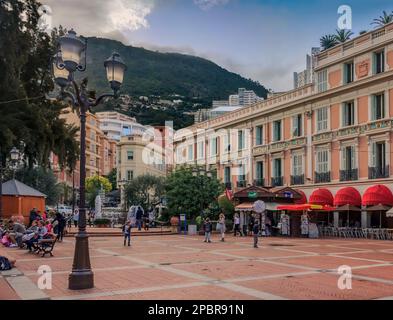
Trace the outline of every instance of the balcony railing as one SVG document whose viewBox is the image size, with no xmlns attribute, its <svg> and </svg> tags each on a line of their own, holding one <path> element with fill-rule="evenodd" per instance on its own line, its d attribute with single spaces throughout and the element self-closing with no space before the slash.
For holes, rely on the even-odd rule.
<svg viewBox="0 0 393 320">
<path fill-rule="evenodd" d="M 297 176 L 291 176 L 291 185 L 304 185 L 305 181 L 305 179 L 304 175 L 299 175 Z"/>
<path fill-rule="evenodd" d="M 284 185 L 284 178 L 282 177 L 275 177 L 271 178 L 271 183 L 272 187 L 279 187 Z"/>
<path fill-rule="evenodd" d="M 358 180 L 359 176 L 359 170 L 357 169 L 353 169 L 349 170 L 340 170 L 340 181 L 354 181 Z"/>
<path fill-rule="evenodd" d="M 254 182 L 255 186 L 260 187 L 265 187 L 265 179 L 256 179 Z"/>
<path fill-rule="evenodd" d="M 369 167 L 369 179 L 375 179 L 388 178 L 390 175 L 390 167 L 388 166 L 384 166 L 386 167 Z"/>
<path fill-rule="evenodd" d="M 238 181 L 237 184 L 238 189 L 239 188 L 243 188 L 247 187 L 247 181 Z"/>
<path fill-rule="evenodd" d="M 329 172 L 320 173 L 316 172 L 315 175 L 315 183 L 330 183 L 331 181 L 331 173 Z"/>
<path fill-rule="evenodd" d="M 231 190 L 232 190 L 232 183 L 230 182 L 225 182 L 224 184 L 226 189 Z"/>
</svg>

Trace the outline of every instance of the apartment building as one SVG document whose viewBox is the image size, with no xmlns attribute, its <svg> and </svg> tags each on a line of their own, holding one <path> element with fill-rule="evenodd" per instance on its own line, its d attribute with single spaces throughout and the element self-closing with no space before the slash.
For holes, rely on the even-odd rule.
<svg viewBox="0 0 393 320">
<path fill-rule="evenodd" d="M 88 111 L 86 119 L 86 178 L 98 175 L 108 175 L 116 166 L 116 141 L 108 138 L 100 128 L 100 121 L 97 116 L 89 112 Z M 53 155 L 51 160 L 53 168 L 55 172 L 59 182 L 63 182 L 72 187 L 79 188 L 80 172 L 79 167 L 80 165 L 78 160 L 74 173 L 70 173 L 68 168 L 62 170 L 58 165 L 57 157 Z M 68 124 L 78 127 L 80 127 L 80 119 L 78 115 L 69 108 L 68 108 L 62 116 Z M 76 137 L 77 141 L 80 141 L 79 131 Z"/>
<path fill-rule="evenodd" d="M 134 133 L 142 134 L 147 130 L 144 126 L 138 123 L 137 123 L 136 119 L 120 113 L 116 112 L 99 112 L 95 114 L 100 123 L 99 126 L 100 130 L 110 139 L 119 142 L 121 137 L 130 135 Z"/>
<path fill-rule="evenodd" d="M 265 187 L 283 187 L 288 186 L 304 191 L 308 199 L 323 189 L 331 194 L 331 203 L 340 191 L 352 186 L 363 199 L 363 207 L 374 203 L 364 200 L 372 198 L 377 199 L 387 205 L 393 206 L 392 136 L 393 128 L 393 24 L 389 24 L 384 27 L 371 31 L 316 55 L 315 72 L 316 82 L 270 98 L 212 120 L 197 124 L 184 130 L 175 137 L 175 160 L 178 165 L 205 165 L 208 169 L 216 171 L 218 176 L 228 187 L 236 191 L 249 185 L 255 185 Z M 370 195 L 372 188 L 383 185 L 387 197 L 382 198 L 377 194 Z M 362 212 L 362 226 L 370 226 L 370 216 Z"/>
</svg>

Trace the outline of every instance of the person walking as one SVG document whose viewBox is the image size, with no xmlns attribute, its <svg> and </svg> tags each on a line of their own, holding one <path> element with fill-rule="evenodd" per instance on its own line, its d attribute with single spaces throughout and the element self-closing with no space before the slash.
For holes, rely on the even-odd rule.
<svg viewBox="0 0 393 320">
<path fill-rule="evenodd" d="M 240 218 L 238 214 L 236 212 L 234 219 L 234 235 L 236 238 L 237 234 L 238 233 L 239 233 L 241 237 L 240 224 Z"/>
<path fill-rule="evenodd" d="M 225 216 L 222 212 L 219 216 L 219 222 L 218 222 L 220 230 L 221 236 L 221 241 L 224 242 L 225 240 L 226 225 L 225 220 Z"/>
<path fill-rule="evenodd" d="M 75 212 L 73 216 L 74 227 L 76 228 L 78 227 L 79 215 L 79 211 L 77 210 L 75 210 Z"/>
<path fill-rule="evenodd" d="M 255 220 L 253 226 L 253 232 L 254 244 L 254 248 L 258 248 L 259 232 L 260 230 L 259 225 L 259 221 L 257 220 Z"/>
<path fill-rule="evenodd" d="M 209 218 L 206 218 L 205 222 L 204 223 L 205 238 L 204 242 L 207 243 L 205 242 L 211 243 L 211 236 L 212 228 L 212 224 Z"/>
<path fill-rule="evenodd" d="M 131 244 L 131 230 L 132 228 L 131 223 L 130 221 L 126 221 L 128 222 L 123 226 L 124 242 L 124 245 L 125 247 L 128 239 L 128 245 L 130 248 Z"/>
<path fill-rule="evenodd" d="M 64 231 L 66 225 L 66 221 L 64 217 L 60 212 L 56 212 L 56 216 L 53 222 L 54 225 L 56 221 L 57 223 L 57 224 L 54 230 L 56 231 L 53 233 L 57 234 L 57 239 L 60 243 L 61 242 L 63 241 Z"/>
<path fill-rule="evenodd" d="M 143 215 L 143 219 L 144 229 L 145 231 L 149 231 L 149 222 L 150 224 L 149 217 L 149 213 L 146 211 Z"/>
<path fill-rule="evenodd" d="M 139 231 L 141 231 L 142 225 L 143 211 L 141 207 L 139 205 L 136 213 L 136 219 L 138 230 Z"/>
</svg>

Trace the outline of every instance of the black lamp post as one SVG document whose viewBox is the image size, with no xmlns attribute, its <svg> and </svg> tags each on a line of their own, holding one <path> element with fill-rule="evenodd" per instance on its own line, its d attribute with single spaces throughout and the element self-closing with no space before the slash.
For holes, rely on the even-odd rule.
<svg viewBox="0 0 393 320">
<path fill-rule="evenodd" d="M 111 94 L 104 94 L 97 98 L 92 97 L 87 90 L 88 79 L 84 78 L 79 86 L 74 79 L 74 75 L 76 71 L 84 72 L 86 69 L 86 61 L 87 39 L 83 40 L 76 35 L 75 31 L 70 30 L 67 35 L 60 38 L 58 42 L 58 50 L 53 60 L 53 75 L 56 83 L 61 89 L 60 100 L 71 100 L 73 107 L 79 108 L 80 120 L 80 194 L 78 230 L 76 237 L 75 249 L 72 272 L 69 276 L 69 289 L 74 290 L 80 290 L 94 288 L 94 278 L 91 266 L 89 253 L 88 236 L 86 229 L 85 187 L 86 173 L 86 113 L 92 108 L 100 104 L 107 97 L 116 98 L 119 96 L 119 90 L 123 82 L 124 74 L 127 68 L 125 64 L 118 53 L 113 53 L 111 57 L 104 62 L 107 74 L 107 78 L 113 91 Z M 71 86 L 74 90 L 74 94 L 66 89 Z M 84 64 L 81 63 L 84 55 Z"/>
<path fill-rule="evenodd" d="M 200 190 L 204 190 L 206 186 L 205 185 L 205 181 L 204 177 L 207 177 L 208 179 L 212 178 L 212 172 L 205 169 L 201 167 L 200 168 L 196 167 L 197 168 L 192 169 L 192 173 L 194 177 L 198 178 L 199 182 Z M 201 215 L 203 214 L 204 206 L 205 200 L 204 202 L 203 196 L 200 200 L 201 210 Z"/>
</svg>

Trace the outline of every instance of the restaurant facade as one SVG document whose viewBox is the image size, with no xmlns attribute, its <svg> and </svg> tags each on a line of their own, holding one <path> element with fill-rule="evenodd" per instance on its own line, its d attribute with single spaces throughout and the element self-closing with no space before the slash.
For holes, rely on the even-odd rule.
<svg viewBox="0 0 393 320">
<path fill-rule="evenodd" d="M 174 164 L 178 166 L 187 165 L 206 166 L 206 170 L 215 171 L 220 180 L 235 194 L 250 187 L 272 189 L 289 188 L 302 191 L 308 203 L 336 208 L 331 214 L 332 223 L 337 227 L 352 224 L 365 228 L 376 227 L 393 228 L 393 220 L 384 214 L 381 218 L 377 209 L 393 207 L 393 143 L 392 139 L 393 125 L 393 22 L 324 51 L 316 56 L 315 83 L 285 93 L 274 95 L 266 100 L 224 115 L 218 118 L 200 123 L 177 132 L 175 136 Z"/>
</svg>

